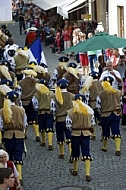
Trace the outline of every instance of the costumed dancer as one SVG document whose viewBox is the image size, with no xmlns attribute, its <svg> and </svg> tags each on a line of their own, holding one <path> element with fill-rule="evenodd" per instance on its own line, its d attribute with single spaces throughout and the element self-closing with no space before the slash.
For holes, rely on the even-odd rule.
<svg viewBox="0 0 126 190">
<path fill-rule="evenodd" d="M 125 72 L 125 77 L 123 78 L 122 91 L 122 100 L 123 104 L 122 109 L 122 121 L 121 125 L 124 126 L 126 125 L 126 70 Z"/>
<path fill-rule="evenodd" d="M 10 63 L 11 68 L 14 72 L 15 70 L 15 63 L 14 56 L 18 55 L 17 54 L 17 49 L 20 47 L 18 45 L 14 44 L 14 39 L 13 38 L 9 38 L 8 41 L 8 45 L 6 45 L 4 49 L 5 49 L 4 54 L 4 59 L 8 60 Z"/>
<path fill-rule="evenodd" d="M 69 59 L 68 57 L 63 56 L 58 59 L 59 60 L 59 64 L 54 70 L 51 77 L 51 82 L 50 87 L 53 88 L 54 88 L 54 86 L 58 80 L 59 81 L 61 78 L 62 80 L 63 75 L 66 73 Z"/>
<path fill-rule="evenodd" d="M 78 94 L 80 89 L 81 79 L 82 77 L 80 73 L 79 75 L 79 72 L 77 68 L 77 64 L 73 62 L 70 62 L 68 65 L 68 67 L 67 72 L 63 75 L 63 79 L 64 78 L 69 81 L 69 84 L 67 88 L 68 92 L 70 92 L 74 94 Z"/>
<path fill-rule="evenodd" d="M 13 91 L 12 90 L 14 86 L 13 82 L 7 79 L 3 79 L 2 81 L 1 79 L 0 86 L 0 109 L 2 109 L 3 108 L 4 100 L 5 97 L 7 92 Z"/>
<path fill-rule="evenodd" d="M 73 169 L 70 169 L 70 173 L 75 176 L 79 175 L 78 174 L 78 163 L 80 155 L 80 147 L 81 149 L 82 156 L 81 160 L 85 162 L 85 169 L 86 181 L 91 181 L 90 172 L 90 163 L 92 159 L 90 153 L 90 137 L 92 130 L 92 125 L 96 124 L 95 123 L 94 118 L 94 112 L 91 107 L 90 107 L 84 103 L 83 102 L 83 98 L 85 99 L 84 95 L 76 94 L 73 101 L 73 109 L 72 107 L 69 111 L 68 109 L 68 114 L 66 120 L 66 124 L 67 128 L 71 130 L 71 136 L 72 148 L 72 152 L 71 156 L 73 161 Z"/>
<path fill-rule="evenodd" d="M 4 105 L 4 98 L 6 97 L 6 93 L 12 91 L 11 87 L 13 86 L 13 82 L 9 80 L 5 79 L 3 79 L 0 83 L 0 109 L 2 109 Z M 3 147 L 3 143 L 2 139 L 3 135 L 3 130 L 0 130 L 0 147 Z"/>
<path fill-rule="evenodd" d="M 59 153 L 59 158 L 62 159 L 64 158 L 64 150 L 65 136 L 66 138 L 66 143 L 67 143 L 69 147 L 70 157 L 71 155 L 71 135 L 70 131 L 66 128 L 66 124 L 65 122 L 67 114 L 67 110 L 71 108 L 72 108 L 73 105 L 72 104 L 73 94 L 68 92 L 67 89 L 68 84 L 69 86 L 69 81 L 66 80 L 66 79 L 62 79 L 58 81 L 57 84 L 55 91 L 55 97 L 53 101 L 52 99 L 51 105 L 52 103 L 52 108 L 51 108 L 55 116 L 56 126 L 56 130 L 57 142 L 59 146 L 60 154 Z"/>
<path fill-rule="evenodd" d="M 23 74 L 21 73 L 22 69 L 23 69 L 29 66 L 29 57 L 26 51 L 20 48 L 17 50 L 17 55 L 14 56 L 15 66 L 15 74 L 17 78 L 17 81 L 21 80 L 23 78 Z"/>
<path fill-rule="evenodd" d="M 15 78 L 15 73 L 11 70 L 10 63 L 9 61 L 5 60 L 1 60 L 0 63 L 0 80 L 7 79 L 14 82 Z"/>
<path fill-rule="evenodd" d="M 107 76 L 103 80 L 102 84 L 103 88 L 103 91 L 99 92 L 98 95 L 96 105 L 100 112 L 101 116 L 102 135 L 102 140 L 103 144 L 101 148 L 102 151 L 106 152 L 107 150 L 107 143 L 110 136 L 110 130 L 111 128 L 112 136 L 112 137 L 115 141 L 115 155 L 120 156 L 121 152 L 120 153 L 121 140 L 121 136 L 119 127 L 120 125 L 121 104 L 121 100 L 122 92 L 112 87 L 112 82 L 114 81 L 113 77 Z"/>
<path fill-rule="evenodd" d="M 36 40 L 38 36 L 37 35 L 37 30 L 39 30 L 35 27 L 30 27 L 32 28 L 28 28 L 26 32 L 27 32 L 25 42 L 25 46 L 29 47 L 28 46 L 33 43 L 34 40 L 35 42 L 35 38 Z"/>
<path fill-rule="evenodd" d="M 3 56 L 4 48 L 8 39 L 8 35 L 7 37 L 4 32 L 3 32 L 1 28 L 0 29 L 0 60 L 4 59 L 3 58 Z"/>
<path fill-rule="evenodd" d="M 38 80 L 43 79 L 49 82 L 50 80 L 50 75 L 47 71 L 47 69 L 44 69 L 48 67 L 44 66 L 45 64 L 44 63 L 40 63 L 39 66 L 35 61 L 31 61 L 29 64 L 29 67 L 33 68 L 33 69 L 37 74 L 36 78 L 40 79 Z"/>
<path fill-rule="evenodd" d="M 96 101 L 98 93 L 99 92 L 103 90 L 103 88 L 101 84 L 101 81 L 98 80 L 99 76 L 99 73 L 98 73 L 94 71 L 92 71 L 86 79 L 83 87 L 80 91 L 80 94 L 83 94 L 85 97 L 85 103 L 91 107 L 94 111 L 95 121 L 95 123 L 100 123 L 100 115 L 98 111 L 97 110 L 96 105 Z M 91 136 L 91 140 L 95 140 L 96 136 L 95 134 L 95 130 L 96 126 L 94 126 L 94 131 Z"/>
<path fill-rule="evenodd" d="M 14 91 L 13 91 L 6 93 L 6 97 L 4 101 L 4 106 L 0 111 L 0 125 L 2 129 L 2 126 L 4 130 L 4 134 L 3 138 L 6 150 L 8 152 L 10 160 L 14 162 L 19 173 L 19 178 L 22 183 L 22 163 L 23 165 L 22 157 L 24 150 L 24 131 L 27 121 L 25 113 L 25 110 L 21 107 L 18 106 L 14 103 L 17 97 L 18 97 L 18 93 Z"/>
<path fill-rule="evenodd" d="M 52 98 L 54 97 L 54 93 L 53 92 L 49 90 L 48 85 L 48 81 L 42 79 L 38 81 L 35 86 L 37 91 L 35 94 L 35 97 L 38 101 L 38 117 L 39 131 L 41 134 L 42 138 L 40 142 L 41 147 L 46 145 L 46 134 L 47 132 L 48 140 L 48 150 L 53 150 L 52 144 L 53 132 L 54 132 L 53 128 L 53 124 L 54 118 L 53 120 L 53 115 L 50 108 Z"/>
<path fill-rule="evenodd" d="M 24 107 L 27 117 L 27 121 L 29 125 L 32 125 L 36 136 L 36 142 L 39 142 L 40 140 L 39 134 L 39 130 L 37 120 L 37 114 L 38 116 L 37 110 L 34 109 L 33 104 L 34 98 L 33 98 L 35 91 L 36 93 L 35 85 L 38 80 L 39 79 L 33 78 L 37 76 L 37 74 L 32 68 L 26 67 L 26 68 L 21 71 L 21 72 L 24 76 L 25 77 L 21 80 L 19 82 L 18 88 L 21 89 L 21 96 L 22 106 Z M 26 131 L 27 133 L 27 130 Z"/>
</svg>

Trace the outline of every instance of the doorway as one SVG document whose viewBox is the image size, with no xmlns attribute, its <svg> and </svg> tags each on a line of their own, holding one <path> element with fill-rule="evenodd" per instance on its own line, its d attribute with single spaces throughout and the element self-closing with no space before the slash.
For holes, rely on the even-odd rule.
<svg viewBox="0 0 126 190">
<path fill-rule="evenodd" d="M 124 38 L 124 6 L 119 6 L 117 7 L 118 15 L 118 24 L 119 22 L 118 28 L 118 32 L 119 36 Z"/>
</svg>

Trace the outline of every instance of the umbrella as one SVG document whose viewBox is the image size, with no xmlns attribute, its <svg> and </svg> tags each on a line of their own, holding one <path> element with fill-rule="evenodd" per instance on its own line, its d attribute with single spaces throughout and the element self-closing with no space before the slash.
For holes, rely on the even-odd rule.
<svg viewBox="0 0 126 190">
<path fill-rule="evenodd" d="M 111 48 L 119 48 L 126 47 L 126 40 L 125 38 L 121 38 L 113 35 L 110 35 L 104 32 L 99 32 L 92 37 L 84 41 L 79 43 L 76 45 L 69 48 L 63 51 L 66 52 L 84 52 L 97 50 L 101 50 Z"/>
</svg>

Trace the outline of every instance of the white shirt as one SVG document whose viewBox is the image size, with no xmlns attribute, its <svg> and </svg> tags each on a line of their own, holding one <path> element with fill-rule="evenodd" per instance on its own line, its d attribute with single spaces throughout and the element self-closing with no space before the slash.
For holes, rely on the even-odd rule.
<svg viewBox="0 0 126 190">
<path fill-rule="evenodd" d="M 14 57 L 15 56 L 17 55 L 17 49 L 20 47 L 18 45 L 14 44 L 12 45 L 6 45 L 5 48 L 4 54 L 4 58 L 9 61 L 12 68 L 13 69 L 15 69 L 15 65 L 16 67 Z M 9 50 L 15 50 L 15 52 L 14 56 L 11 56 L 8 54 Z"/>
<path fill-rule="evenodd" d="M 107 70 L 105 71 L 101 74 L 101 76 L 99 80 L 101 81 L 105 78 L 103 77 L 111 76 L 114 80 L 112 83 L 113 88 L 118 89 L 118 84 L 119 84 L 115 77 L 110 73 L 111 72 Z M 112 71 L 114 72 L 117 77 L 121 79 L 121 76 L 119 72 L 113 69 Z"/>
</svg>

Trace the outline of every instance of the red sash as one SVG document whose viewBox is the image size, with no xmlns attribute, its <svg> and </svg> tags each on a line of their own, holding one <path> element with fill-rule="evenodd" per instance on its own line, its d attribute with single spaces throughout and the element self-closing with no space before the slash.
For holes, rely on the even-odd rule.
<svg viewBox="0 0 126 190">
<path fill-rule="evenodd" d="M 13 162 L 11 161 L 7 161 L 7 168 L 11 168 L 13 171 L 14 173 L 14 169 Z M 15 187 L 10 188 L 10 190 L 16 190 L 16 180 L 14 186 Z"/>
</svg>

